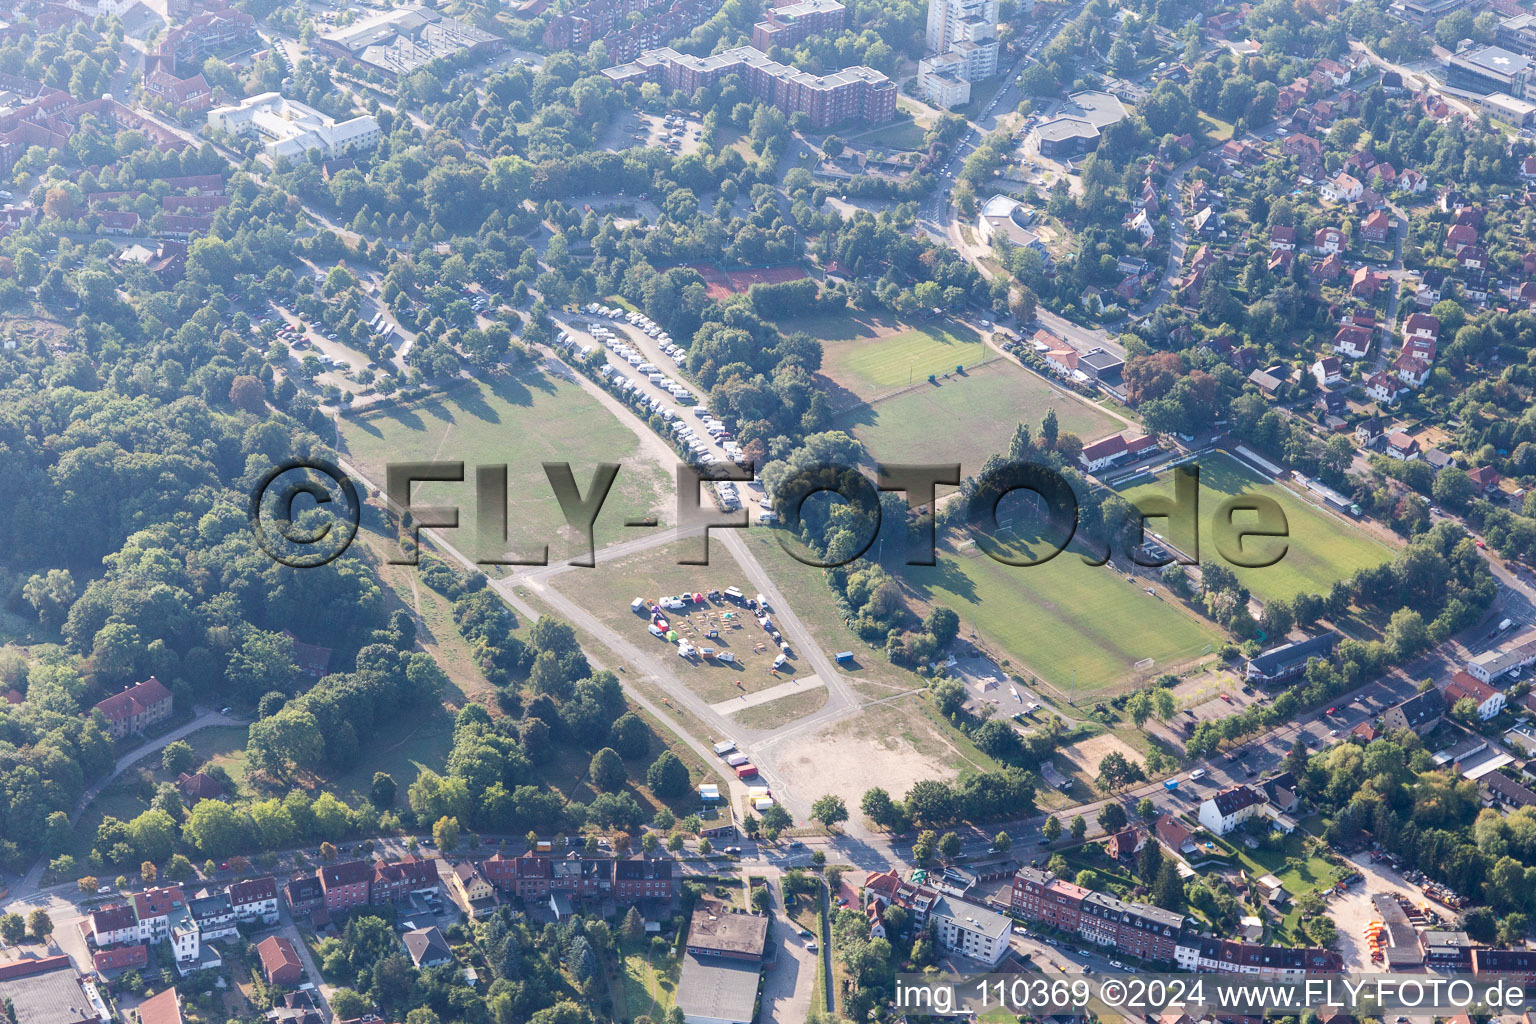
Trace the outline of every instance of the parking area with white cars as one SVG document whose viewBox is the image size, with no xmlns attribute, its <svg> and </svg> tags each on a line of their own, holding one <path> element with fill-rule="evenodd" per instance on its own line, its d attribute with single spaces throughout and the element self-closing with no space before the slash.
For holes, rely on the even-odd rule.
<svg viewBox="0 0 1536 1024">
<path fill-rule="evenodd" d="M 665 429 L 694 462 L 703 466 L 732 462 L 745 465 L 745 452 L 723 422 L 713 416 L 692 387 L 671 376 L 657 362 L 680 368 L 688 355 L 661 327 L 642 313 L 590 302 L 583 310 L 583 320 L 563 326 L 557 337 L 560 344 L 588 358 L 598 345 L 607 350 L 609 360 L 598 370 L 611 386 L 644 409 L 663 418 Z M 741 496 L 735 483 L 723 482 L 714 486 L 723 508 L 740 508 Z M 573 329 L 588 333 L 597 346 L 585 345 Z"/>
</svg>

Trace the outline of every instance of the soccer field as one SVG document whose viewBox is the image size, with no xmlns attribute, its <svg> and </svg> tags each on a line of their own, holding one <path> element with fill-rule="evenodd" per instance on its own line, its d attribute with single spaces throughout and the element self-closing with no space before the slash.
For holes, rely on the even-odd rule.
<svg viewBox="0 0 1536 1024">
<path fill-rule="evenodd" d="M 533 371 L 489 383 L 476 381 L 407 407 L 393 406 L 340 421 L 345 453 L 382 487 L 387 463 L 432 460 L 465 462 L 465 482 L 416 484 L 411 494 L 414 503 L 458 506 L 460 528 L 446 533 L 449 540 L 466 553 L 476 552 L 475 465 L 504 464 L 508 466 L 508 551 L 529 554 L 548 542 L 552 562 L 569 557 L 581 549 L 581 541 L 568 528 L 541 464 L 546 461 L 568 463 L 582 495 L 587 495 L 596 465 L 610 461 L 622 466 L 595 524 L 597 547 L 620 538 L 624 521 L 644 515 L 671 518 L 671 473 L 642 454 L 637 436 L 576 384 Z"/>
<path fill-rule="evenodd" d="M 1085 565 L 1075 547 L 1038 566 L 1007 566 L 965 543 L 961 540 L 958 551 L 954 542 L 940 551 L 936 567 L 905 567 L 903 577 L 920 598 L 951 607 L 962 617 L 962 632 L 973 628 L 1014 662 L 1010 670 L 1035 674 L 1075 699 L 1123 688 L 1135 680 L 1137 661 L 1154 659 L 1149 671 L 1160 672 L 1210 652 L 1223 638 L 1218 629 L 1166 597 L 1147 594 L 1145 578 L 1130 582 L 1112 568 Z M 1011 552 L 1038 555 L 1040 547 L 1024 543 L 1008 545 Z"/>
<path fill-rule="evenodd" d="M 1199 457 L 1201 561 L 1220 559 L 1210 529 L 1213 515 L 1228 497 L 1249 492 L 1271 497 L 1279 503 L 1287 519 L 1289 538 L 1286 553 L 1276 565 L 1262 568 L 1233 568 L 1238 578 L 1261 601 L 1274 597 L 1289 598 L 1303 592 L 1325 594 L 1335 581 L 1346 578 L 1361 568 L 1378 565 L 1392 558 L 1395 552 L 1347 519 L 1316 507 L 1286 487 L 1267 480 L 1223 452 L 1213 452 Z M 1129 502 L 1150 494 L 1172 494 L 1172 484 L 1164 479 L 1128 487 L 1120 492 Z M 1154 520 L 1151 529 L 1160 529 Z M 1242 526 L 1242 515 L 1235 521 Z"/>
<path fill-rule="evenodd" d="M 1024 421 L 1038 438 L 1040 422 L 1048 410 L 1055 410 L 1062 433 L 1073 432 L 1088 442 L 1113 432 L 1122 425 L 1092 404 L 1055 389 L 1039 377 L 1008 360 L 999 359 L 961 375 L 852 409 L 838 419 L 837 427 L 857 435 L 874 459 L 887 463 L 916 462 L 961 463 L 963 475 L 975 475 L 990 455 L 1006 452 L 1017 424 Z"/>
<path fill-rule="evenodd" d="M 827 342 L 824 346 L 824 372 L 857 396 L 867 399 L 924 380 L 929 376 L 953 372 L 957 366 L 973 367 L 991 355 L 977 332 L 960 325 L 951 324 L 944 326 L 934 325 L 908 329 L 881 337 L 842 342 Z"/>
</svg>

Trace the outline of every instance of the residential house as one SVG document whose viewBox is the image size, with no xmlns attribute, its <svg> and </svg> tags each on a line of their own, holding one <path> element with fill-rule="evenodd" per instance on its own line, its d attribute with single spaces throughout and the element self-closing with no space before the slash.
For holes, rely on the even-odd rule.
<svg viewBox="0 0 1536 1024">
<path fill-rule="evenodd" d="M 1145 847 L 1148 837 L 1145 831 L 1135 827 L 1130 827 L 1113 834 L 1104 843 L 1105 852 L 1112 861 L 1131 859 Z"/>
<path fill-rule="evenodd" d="M 290 880 L 284 887 L 284 896 L 292 914 L 296 917 L 309 913 L 325 905 L 325 891 L 319 878 L 313 875 L 306 875 Z"/>
<path fill-rule="evenodd" d="M 1369 353 L 1374 331 L 1368 328 L 1354 324 L 1343 324 L 1336 331 L 1333 342 L 1333 349 L 1337 354 L 1355 360 L 1361 359 Z"/>
<path fill-rule="evenodd" d="M 465 861 L 453 866 L 448 876 L 451 894 L 462 910 L 471 917 L 486 917 L 495 910 L 496 902 L 494 890 L 473 862 Z"/>
<path fill-rule="evenodd" d="M 1488 262 L 1488 252 L 1486 248 L 1480 245 L 1467 245 L 1458 249 L 1455 257 L 1458 263 L 1466 271 L 1480 271 L 1486 269 Z"/>
<path fill-rule="evenodd" d="M 1410 168 L 1403 171 L 1398 177 L 1397 186 L 1400 190 L 1413 194 L 1421 194 L 1427 189 L 1427 178 L 1420 172 L 1415 169 Z"/>
<path fill-rule="evenodd" d="M 452 950 L 438 928 L 434 926 L 406 932 L 403 938 L 404 945 L 415 966 L 419 969 L 452 963 L 454 958 Z"/>
<path fill-rule="evenodd" d="M 1458 223 L 1451 226 L 1448 230 L 1445 242 L 1445 249 L 1454 255 L 1466 246 L 1478 244 L 1478 229 L 1470 223 Z"/>
<path fill-rule="evenodd" d="M 1392 371 L 1400 381 L 1409 386 L 1415 388 L 1422 387 L 1429 377 L 1432 368 L 1430 363 L 1408 352 L 1404 352 L 1395 359 L 1391 367 Z"/>
<path fill-rule="evenodd" d="M 236 919 L 247 924 L 258 921 L 268 924 L 276 923 L 279 917 L 277 883 L 271 876 L 232 883 L 227 891 Z"/>
<path fill-rule="evenodd" d="M 1201 824 L 1216 835 L 1225 835 L 1256 815 L 1264 802 L 1262 795 L 1251 787 L 1244 785 L 1237 785 L 1219 791 L 1201 804 L 1198 817 Z"/>
<path fill-rule="evenodd" d="M 1156 445 L 1155 439 L 1149 435 L 1139 435 L 1128 438 L 1122 432 L 1084 446 L 1080 456 L 1080 463 L 1090 472 L 1096 472 L 1127 458 L 1134 458 L 1154 449 Z"/>
<path fill-rule="evenodd" d="M 1501 804 L 1512 809 L 1524 807 L 1536 807 L 1536 792 L 1519 782 L 1511 779 L 1497 771 L 1492 771 L 1482 776 L 1478 781 L 1480 788 L 1484 790 L 1488 802 Z"/>
<path fill-rule="evenodd" d="M 183 772 L 178 777 L 175 784 L 188 808 L 205 799 L 223 799 L 226 795 L 223 786 L 211 776 L 200 771 L 193 774 Z"/>
<path fill-rule="evenodd" d="M 1345 268 L 1340 255 L 1336 253 L 1330 253 L 1321 261 L 1312 265 L 1311 276 L 1318 282 L 1331 282 L 1337 280 L 1342 274 Z"/>
<path fill-rule="evenodd" d="M 1317 252 L 1326 254 L 1341 253 L 1346 249 L 1346 240 L 1343 232 L 1337 227 L 1322 227 L 1315 232 L 1313 238 L 1313 247 Z"/>
<path fill-rule="evenodd" d="M 324 895 L 324 905 L 329 912 L 334 913 L 355 907 L 368 905 L 371 901 L 370 886 L 373 874 L 371 864 L 363 861 L 351 861 L 321 867 L 317 872 Z"/>
<path fill-rule="evenodd" d="M 1320 190 L 1322 197 L 1327 201 L 1343 203 L 1351 203 L 1357 201 L 1361 198 L 1364 188 L 1360 180 L 1347 173 L 1341 172 L 1321 185 Z"/>
<path fill-rule="evenodd" d="M 1270 229 L 1269 249 L 1276 250 L 1292 251 L 1295 247 L 1295 229 L 1288 225 L 1276 225 Z"/>
<path fill-rule="evenodd" d="M 1354 433 L 1355 441 L 1363 448 L 1373 448 L 1384 438 L 1385 428 L 1385 421 L 1380 417 L 1370 417 L 1357 424 Z"/>
<path fill-rule="evenodd" d="M 1365 392 L 1370 398 L 1384 405 L 1394 405 L 1407 390 L 1406 386 L 1398 377 L 1382 372 L 1376 372 L 1366 381 Z"/>
<path fill-rule="evenodd" d="M 1168 851 L 1177 855 L 1185 855 L 1194 852 L 1197 848 L 1192 831 L 1173 813 L 1165 813 L 1156 820 L 1154 828 L 1158 838 Z"/>
<path fill-rule="evenodd" d="M 1345 379 L 1340 360 L 1335 356 L 1328 356 L 1319 359 L 1312 364 L 1311 371 L 1319 386 L 1324 387 L 1342 383 Z"/>
<path fill-rule="evenodd" d="M 1486 496 L 1497 488 L 1501 478 L 1499 473 L 1490 466 L 1480 466 L 1469 471 L 1468 476 L 1478 493 Z"/>
<path fill-rule="evenodd" d="M 437 858 L 422 858 L 409 857 L 397 862 L 377 861 L 373 863 L 369 895 L 369 902 L 375 906 L 404 900 L 414 893 L 437 892 L 440 887 L 440 882 Z"/>
<path fill-rule="evenodd" d="M 1355 271 L 1351 280 L 1351 295 L 1370 301 L 1374 300 L 1379 290 L 1389 282 L 1389 278 L 1384 272 L 1378 271 L 1366 266 L 1362 266 Z"/>
<path fill-rule="evenodd" d="M 236 917 L 229 897 L 226 892 L 205 893 L 189 900 L 189 910 L 198 927 L 201 941 L 205 942 L 221 938 L 233 937 L 239 934 Z"/>
<path fill-rule="evenodd" d="M 1385 731 L 1407 728 L 1422 736 L 1432 731 L 1442 720 L 1447 707 L 1439 690 L 1431 688 L 1415 695 L 1388 709 L 1383 716 L 1383 727 Z"/>
<path fill-rule="evenodd" d="M 171 692 L 153 676 L 110 696 L 94 706 L 106 718 L 108 734 L 115 740 L 143 731 L 149 727 L 170 717 L 172 712 L 173 698 Z"/>
<path fill-rule="evenodd" d="M 1285 385 L 1286 381 L 1275 372 L 1279 367 L 1261 370 L 1257 369 L 1251 372 L 1248 377 L 1248 381 L 1254 385 L 1265 398 L 1274 399 Z"/>
<path fill-rule="evenodd" d="M 1442 299 L 1446 274 L 1441 268 L 1428 268 L 1423 273 L 1415 294 L 1415 304 L 1422 309 L 1430 308 Z"/>
<path fill-rule="evenodd" d="M 1454 707 L 1457 702 L 1463 699 L 1471 699 L 1477 706 L 1477 716 L 1484 721 L 1488 721 L 1495 717 L 1505 708 L 1505 695 L 1487 683 L 1474 677 L 1463 670 L 1455 673 L 1443 686 L 1443 694 L 1447 706 Z"/>
<path fill-rule="evenodd" d="M 1281 144 L 1281 151 L 1284 156 L 1297 159 L 1303 173 L 1314 174 L 1321 170 L 1324 165 L 1323 151 L 1320 141 L 1304 132 L 1288 136 Z M 1306 95 L 1306 88 L 1301 86 L 1301 97 L 1304 101 Z M 1292 84 L 1293 91 L 1297 83 Z"/>
<path fill-rule="evenodd" d="M 281 935 L 270 935 L 260 941 L 256 947 L 265 979 L 270 985 L 297 986 L 303 978 L 304 966 L 291 940 Z"/>
<path fill-rule="evenodd" d="M 1389 457 L 1402 461 L 1414 461 L 1422 455 L 1420 443 L 1404 431 L 1398 430 L 1388 434 L 1386 441 L 1386 452 Z"/>
<path fill-rule="evenodd" d="M 1391 218 L 1385 210 L 1378 209 L 1371 213 L 1364 221 L 1361 226 L 1361 237 L 1368 241 L 1379 243 L 1385 243 L 1390 235 L 1392 226 Z"/>
<path fill-rule="evenodd" d="M 92 965 L 96 972 L 106 978 L 131 969 L 141 969 L 148 966 L 148 947 L 141 943 L 100 950 L 92 954 Z"/>
<path fill-rule="evenodd" d="M 1441 325 L 1438 317 L 1428 313 L 1415 311 L 1408 316 L 1404 324 L 1404 335 L 1405 341 L 1416 338 L 1423 338 L 1436 343 Z"/>
</svg>

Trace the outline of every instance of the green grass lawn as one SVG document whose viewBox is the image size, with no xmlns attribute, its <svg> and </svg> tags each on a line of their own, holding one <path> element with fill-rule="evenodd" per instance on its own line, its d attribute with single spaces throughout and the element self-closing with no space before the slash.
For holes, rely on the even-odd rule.
<svg viewBox="0 0 1536 1024">
<path fill-rule="evenodd" d="M 644 1014 L 655 1021 L 663 1020 L 667 1011 L 675 1004 L 680 964 L 674 960 L 659 961 L 650 953 L 649 938 L 634 943 L 626 942 L 621 944 L 623 996 L 627 1009 L 624 1019 L 631 1019 Z"/>
<path fill-rule="evenodd" d="M 600 547 L 621 537 L 624 521 L 650 513 L 667 520 L 672 504 L 671 466 L 664 468 L 641 456 L 636 436 L 575 384 L 533 370 L 490 382 L 475 381 L 407 407 L 394 406 L 341 421 L 345 451 L 376 483 L 383 484 L 385 466 L 392 462 L 437 460 L 465 462 L 464 483 L 417 484 L 412 493 L 414 503 L 458 506 L 461 527 L 448 536 L 462 551 L 476 551 L 474 466 L 482 464 L 508 465 L 508 551 L 520 553 L 535 552 L 547 542 L 554 560 L 581 550 L 581 542 L 568 529 L 542 467 L 544 461 L 568 462 L 582 495 L 587 495 L 597 463 L 614 462 L 622 466 L 596 523 L 596 543 Z"/>
<path fill-rule="evenodd" d="M 730 715 L 731 720 L 747 728 L 764 730 L 771 729 L 796 721 L 823 708 L 829 698 L 825 685 L 814 689 L 781 697 Z"/>
<path fill-rule="evenodd" d="M 1224 453 L 1210 453 L 1200 458 L 1200 496 L 1201 560 L 1220 559 L 1209 527 L 1219 506 L 1230 496 L 1251 492 L 1271 497 L 1279 503 L 1288 521 L 1289 537 L 1287 551 L 1281 560 L 1268 568 L 1233 569 L 1240 580 L 1260 601 L 1275 597 L 1289 598 L 1301 592 L 1326 593 L 1334 582 L 1347 577 L 1360 568 L 1374 566 L 1390 559 L 1395 552 L 1344 518 L 1318 508 L 1283 486 L 1267 481 Z M 1132 502 L 1145 495 L 1171 494 L 1171 485 L 1161 481 L 1135 485 L 1122 491 L 1122 495 Z M 1164 532 L 1156 519 L 1150 529 Z M 1259 544 L 1276 543 L 1267 539 L 1258 539 Z M 1241 527 L 1245 517 L 1238 516 L 1236 522 Z"/>
<path fill-rule="evenodd" d="M 862 145 L 873 146 L 899 150 L 916 150 L 920 145 L 926 130 L 913 121 L 907 120 L 900 120 L 870 131 L 844 136 L 844 138 Z"/>
<path fill-rule="evenodd" d="M 963 326 L 934 324 L 905 330 L 885 337 L 853 343 L 827 345 L 824 359 L 824 371 L 845 388 L 864 399 L 924 380 L 931 374 L 940 375 L 953 372 L 957 366 L 973 367 L 990 355 L 979 334 Z"/>
<path fill-rule="evenodd" d="M 1219 630 L 1172 601 L 1145 594 L 1143 578 L 1131 584 L 1111 568 L 1086 566 L 1073 548 L 1041 565 L 1018 567 L 1002 564 L 973 547 L 958 551 L 953 537 L 941 549 L 935 566 L 886 567 L 898 572 L 919 599 L 951 607 L 961 615 L 963 633 L 974 628 L 1010 662 L 1009 670 L 1036 675 L 1078 700 L 1131 681 L 1138 661 L 1154 658 L 1152 671 L 1161 672 L 1210 650 L 1222 640 Z M 1040 557 L 1044 547 L 1019 541 L 1003 545 L 1012 556 Z"/>
<path fill-rule="evenodd" d="M 1006 452 L 1017 423 L 1026 422 L 1035 434 L 1047 410 L 1055 410 L 1062 432 L 1075 433 L 1088 442 L 1113 432 L 1122 425 L 1091 404 L 1056 390 L 1032 372 L 1001 358 L 961 375 L 849 410 L 835 424 L 859 437 L 875 460 L 888 463 L 961 463 L 963 475 L 975 475 L 990 455 Z"/>
</svg>

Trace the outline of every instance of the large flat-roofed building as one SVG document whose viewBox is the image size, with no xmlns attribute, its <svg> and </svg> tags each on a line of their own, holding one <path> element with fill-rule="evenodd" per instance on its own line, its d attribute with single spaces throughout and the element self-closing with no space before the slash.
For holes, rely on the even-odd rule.
<svg viewBox="0 0 1536 1024">
<path fill-rule="evenodd" d="M 941 108 L 948 109 L 968 103 L 971 95 L 971 83 L 965 76 L 964 57 L 956 51 L 927 57 L 918 63 L 917 89 L 928 103 Z"/>
<path fill-rule="evenodd" d="M 1329 631 L 1305 640 L 1284 644 L 1264 652 L 1250 660 L 1246 666 L 1245 677 L 1248 681 L 1271 685 L 1301 676 L 1304 672 L 1309 661 L 1314 658 L 1327 659 L 1331 654 L 1338 637 L 1336 633 Z"/>
<path fill-rule="evenodd" d="M 1487 94 L 1480 99 L 1479 105 L 1482 110 L 1494 117 L 1518 127 L 1524 127 L 1536 120 L 1536 105 L 1528 100 L 1500 92 Z"/>
<path fill-rule="evenodd" d="M 699 959 L 688 953 L 683 960 L 675 1003 L 683 1012 L 686 1024 L 748 1024 L 752 1021 L 761 971 L 760 964 L 714 958 Z"/>
<path fill-rule="evenodd" d="M 407 75 L 421 69 L 434 60 L 464 56 L 484 56 L 506 48 L 503 40 L 475 26 L 420 5 L 412 4 L 368 16 L 352 24 L 317 36 L 313 44 L 317 52 L 354 62 L 392 77 Z"/>
<path fill-rule="evenodd" d="M 1448 85 L 1481 94 L 1500 92 L 1522 97 L 1531 63 L 1530 58 L 1498 46 L 1483 46 L 1469 49 L 1446 57 L 1446 74 Z"/>
<path fill-rule="evenodd" d="M 765 916 L 735 912 L 728 904 L 703 898 L 699 902 L 690 919 L 685 955 L 677 992 L 677 1002 L 689 1024 L 748 1024 L 752 1020 L 763 955 L 766 945 L 769 919 Z"/>
<path fill-rule="evenodd" d="M 16 1024 L 93 1024 L 110 1018 L 102 1016 L 106 1008 L 94 1005 L 86 987 L 66 955 L 32 960 L 0 963 L 0 1000 L 4 1000 L 10 1020 Z"/>
<path fill-rule="evenodd" d="M 237 135 L 258 134 L 267 140 L 263 148 L 270 158 L 301 159 L 311 148 L 328 157 L 370 150 L 378 145 L 380 134 L 377 122 L 372 115 L 362 115 L 343 121 L 337 121 L 304 104 L 286 99 L 276 91 L 249 97 L 235 105 L 216 108 L 208 112 L 208 124 L 214 129 Z"/>
<path fill-rule="evenodd" d="M 1050 157 L 1068 157 L 1080 155 L 1096 148 L 1102 131 L 1126 117 L 1125 107 L 1119 99 L 1108 93 L 1090 90 L 1071 94 L 1056 116 L 1040 123 L 1034 130 L 1041 154 Z"/>
<path fill-rule="evenodd" d="M 929 914 L 938 942 L 945 948 L 991 966 L 1000 962 L 1008 954 L 1011 920 L 1006 916 L 973 903 L 941 896 L 935 903 Z"/>
<path fill-rule="evenodd" d="M 754 47 L 739 47 L 704 57 L 688 56 L 669 47 L 644 52 L 632 62 L 603 70 L 603 74 L 617 84 L 655 82 L 669 92 L 679 90 L 690 94 L 699 89 L 717 86 L 732 74 L 742 76 L 752 96 L 772 103 L 787 115 L 805 114 L 815 129 L 850 122 L 878 125 L 894 117 L 897 87 L 886 75 L 866 66 L 853 66 L 824 75 L 815 75 L 775 61 Z"/>
<path fill-rule="evenodd" d="M 846 7 L 838 0 L 798 0 L 792 3 L 769 10 L 762 21 L 753 26 L 752 46 L 765 51 L 774 46 L 791 47 L 817 33 L 841 31 L 846 22 Z"/>
</svg>

